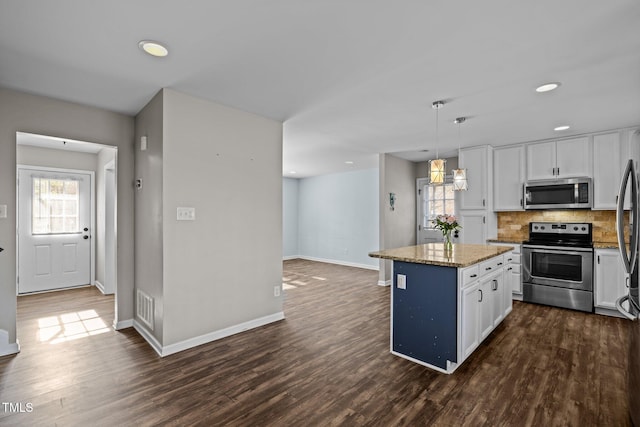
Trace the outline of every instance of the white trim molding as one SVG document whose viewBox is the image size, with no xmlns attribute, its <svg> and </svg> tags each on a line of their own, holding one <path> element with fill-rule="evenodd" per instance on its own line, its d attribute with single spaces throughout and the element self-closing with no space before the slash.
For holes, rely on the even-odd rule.
<svg viewBox="0 0 640 427">
<path fill-rule="evenodd" d="M 118 321 L 116 323 L 115 319 L 113 325 L 114 330 L 119 330 L 129 328 L 134 326 L 134 320 L 132 319 L 126 319 L 128 320 Z"/>
<path fill-rule="evenodd" d="M 226 328 L 195 337 L 173 344 L 167 346 L 163 346 L 149 333 L 145 327 L 136 320 L 133 321 L 133 327 L 151 346 L 161 357 L 163 357 L 230 336 L 239 333 L 275 322 L 285 319 L 284 312 L 281 311 L 273 314 L 245 322 Z"/>
<path fill-rule="evenodd" d="M 290 255 L 288 256 L 283 256 L 283 261 L 297 259 L 301 257 L 298 255 Z"/>
<path fill-rule="evenodd" d="M 9 335 L 7 331 L 0 329 L 0 356 L 4 356 L 12 354 L 20 353 L 20 346 L 18 341 L 16 339 L 16 343 L 9 343 Z"/>
<path fill-rule="evenodd" d="M 379 282 L 378 280 L 378 285 L 381 286 L 388 287 L 386 286 L 391 286 L 391 280 L 380 280 Z"/>
<path fill-rule="evenodd" d="M 94 286 L 104 295 L 105 295 L 105 291 L 104 286 L 102 283 L 97 280 L 94 281 Z"/>
</svg>

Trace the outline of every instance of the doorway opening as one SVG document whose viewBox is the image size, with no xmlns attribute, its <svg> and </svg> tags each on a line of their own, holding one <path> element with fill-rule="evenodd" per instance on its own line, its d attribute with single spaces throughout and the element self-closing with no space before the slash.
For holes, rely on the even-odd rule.
<svg viewBox="0 0 640 427">
<path fill-rule="evenodd" d="M 100 144 L 21 132 L 16 133 L 17 194 L 17 227 L 16 292 L 20 299 L 31 299 L 36 293 L 41 304 L 51 297 L 51 315 L 41 311 L 43 317 L 35 320 L 28 328 L 36 327 L 43 342 L 55 343 L 105 332 L 115 319 L 100 319 L 91 307 L 78 307 L 66 314 L 56 309 L 52 291 L 64 291 L 84 287 L 92 289 L 96 299 L 113 306 L 115 311 L 117 280 L 116 204 L 117 198 L 117 147 Z"/>
</svg>

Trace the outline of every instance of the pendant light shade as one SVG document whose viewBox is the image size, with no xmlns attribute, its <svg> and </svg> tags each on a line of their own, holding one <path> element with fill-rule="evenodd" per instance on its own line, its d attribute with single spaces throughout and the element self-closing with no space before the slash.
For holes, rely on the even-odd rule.
<svg viewBox="0 0 640 427">
<path fill-rule="evenodd" d="M 429 161 L 430 167 L 430 184 L 444 184 L 445 172 L 446 159 L 434 159 Z"/>
<path fill-rule="evenodd" d="M 453 189 L 456 191 L 464 191 L 468 189 L 466 173 L 466 169 L 455 169 L 452 171 L 453 175 Z M 466 117 L 459 117 L 454 120 L 454 123 L 458 124 L 458 129 L 459 133 L 458 138 L 458 160 L 460 157 L 460 125 L 466 121 Z"/>
<path fill-rule="evenodd" d="M 444 101 L 436 101 L 432 103 L 432 108 L 436 110 L 436 159 L 434 159 L 429 161 L 430 169 L 429 173 L 430 179 L 430 184 L 443 184 L 445 176 L 445 168 L 446 160 L 439 158 L 438 151 L 439 147 L 438 134 L 438 127 L 439 123 L 438 116 L 438 110 L 444 106 Z"/>
<path fill-rule="evenodd" d="M 453 172 L 453 189 L 457 191 L 466 190 L 468 189 L 467 182 L 466 173 L 466 169 L 455 169 L 451 172 Z"/>
</svg>

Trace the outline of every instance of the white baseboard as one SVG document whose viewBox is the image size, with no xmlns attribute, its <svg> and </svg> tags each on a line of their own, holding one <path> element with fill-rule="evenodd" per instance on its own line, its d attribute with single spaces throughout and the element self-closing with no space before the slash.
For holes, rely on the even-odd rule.
<svg viewBox="0 0 640 427">
<path fill-rule="evenodd" d="M 374 266 L 372 265 L 357 263 L 350 262 L 338 260 L 334 260 L 321 258 L 305 256 L 299 256 L 298 258 L 306 260 L 321 262 L 358 268 L 379 271 L 379 265 Z"/>
<path fill-rule="evenodd" d="M 283 256 L 283 261 L 289 260 L 301 258 L 300 257 L 299 255 L 291 255 L 289 256 Z"/>
<path fill-rule="evenodd" d="M 4 330 L 0 330 L 0 357 L 12 354 L 20 353 L 20 346 L 18 340 L 16 340 L 16 343 L 9 343 L 9 336 L 8 332 Z"/>
<path fill-rule="evenodd" d="M 128 328 L 134 326 L 134 320 L 132 319 L 129 319 L 125 320 L 116 322 L 115 319 L 113 325 L 114 330 L 119 330 Z"/>
<path fill-rule="evenodd" d="M 103 284 L 97 280 L 96 281 L 95 279 L 94 284 L 99 291 L 104 295 L 105 293 L 105 289 Z"/>
<path fill-rule="evenodd" d="M 378 280 L 378 285 L 381 286 L 391 286 L 391 280 L 385 280 L 387 281 L 381 280 L 379 282 Z"/>
<path fill-rule="evenodd" d="M 167 356 L 204 344 L 214 341 L 242 332 L 285 319 L 284 312 L 279 312 L 270 315 L 255 319 L 217 331 L 215 331 L 166 346 L 162 346 L 143 326 L 134 319 L 133 326 L 140 334 L 162 358 Z"/>
<path fill-rule="evenodd" d="M 163 352 L 161 344 L 159 343 L 153 335 L 149 333 L 143 325 L 136 320 L 133 320 L 133 326 L 136 331 L 143 337 L 156 352 L 159 356 L 163 357 Z"/>
</svg>

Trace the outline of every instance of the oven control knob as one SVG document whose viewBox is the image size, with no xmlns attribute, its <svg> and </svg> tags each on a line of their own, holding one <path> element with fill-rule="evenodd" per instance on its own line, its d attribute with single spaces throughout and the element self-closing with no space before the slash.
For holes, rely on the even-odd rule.
<svg viewBox="0 0 640 427">
<path fill-rule="evenodd" d="M 543 226 L 539 227 L 543 230 L 545 229 L 545 226 Z"/>
<path fill-rule="evenodd" d="M 578 226 L 574 227 L 574 231 L 578 231 L 578 227 L 576 227 Z"/>
<path fill-rule="evenodd" d="M 582 231 L 586 231 L 586 227 L 582 227 Z"/>
<path fill-rule="evenodd" d="M 534 229 L 537 230 L 538 230 L 539 227 L 538 226 L 534 226 Z"/>
</svg>

